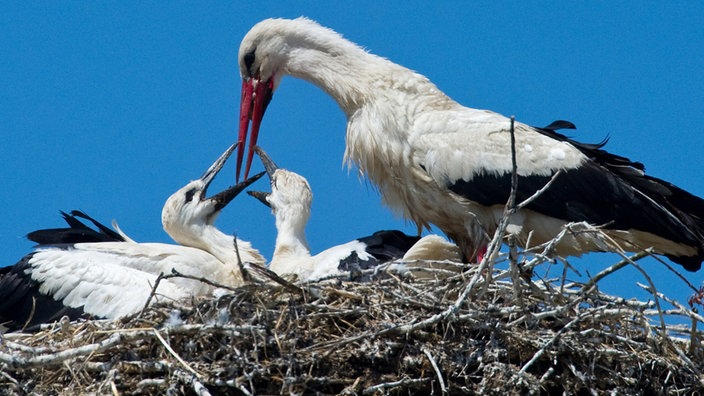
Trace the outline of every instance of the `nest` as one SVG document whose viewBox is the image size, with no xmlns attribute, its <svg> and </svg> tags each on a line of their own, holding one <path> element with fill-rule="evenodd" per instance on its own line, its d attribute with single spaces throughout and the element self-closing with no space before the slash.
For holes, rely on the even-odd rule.
<svg viewBox="0 0 704 396">
<path fill-rule="evenodd" d="M 258 394 L 554 394 L 690 394 L 704 387 L 704 352 L 696 326 L 704 319 L 694 311 L 644 285 L 654 296 L 649 302 L 627 300 L 600 292 L 597 281 L 627 265 L 633 265 L 648 252 L 632 256 L 594 276 L 588 283 L 569 282 L 563 275 L 550 280 L 536 276 L 532 269 L 549 261 L 544 254 L 523 253 L 519 257 L 509 251 L 457 272 L 452 263 L 415 262 L 416 270 L 400 274 L 376 270 L 370 282 L 351 282 L 347 276 L 294 285 L 277 278 L 231 290 L 218 298 L 207 301 L 153 305 L 140 314 L 117 321 L 93 320 L 55 323 L 34 334 L 6 334 L 0 344 L 0 394 L 123 394 L 253 395 Z M 692 325 L 671 325 L 664 316 L 679 315 Z"/>
</svg>

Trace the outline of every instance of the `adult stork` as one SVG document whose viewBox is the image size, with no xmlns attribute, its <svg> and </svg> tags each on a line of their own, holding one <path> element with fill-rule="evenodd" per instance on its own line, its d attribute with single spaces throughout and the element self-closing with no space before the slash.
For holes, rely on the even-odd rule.
<svg viewBox="0 0 704 396">
<path fill-rule="evenodd" d="M 115 318 L 139 312 L 145 305 L 160 273 L 169 274 L 173 268 L 182 274 L 208 279 L 226 286 L 238 286 L 244 283 L 235 252 L 234 238 L 221 232 L 212 224 L 220 211 L 246 187 L 263 175 L 262 173 L 210 197 L 206 197 L 208 187 L 234 149 L 234 144 L 198 179 L 190 182 L 169 197 L 163 208 L 162 221 L 165 231 L 181 245 L 158 243 L 137 243 L 80 212 L 62 213 L 69 227 L 33 231 L 27 237 L 38 244 L 34 251 L 24 257 L 16 265 L 0 269 L 0 324 L 11 330 L 35 327 L 39 324 L 55 321 L 65 315 L 73 319 L 85 314 L 103 318 Z M 196 280 L 176 277 L 159 281 L 153 301 L 178 300 L 211 295 L 216 290 L 213 286 Z M 248 242 L 237 239 L 237 245 L 242 261 L 263 265 L 265 260 Z M 98 230 L 85 225 L 79 218 L 90 220 Z"/>
<path fill-rule="evenodd" d="M 475 259 L 497 227 L 511 188 L 512 150 L 509 118 L 494 112 L 464 107 L 447 96 L 424 76 L 370 53 L 333 31 L 305 18 L 292 19 L 268 19 L 258 23 L 243 38 L 239 51 L 239 67 L 243 78 L 239 142 L 245 142 L 251 119 L 252 128 L 245 172 L 247 176 L 263 114 L 282 78 L 289 75 L 312 82 L 334 98 L 348 118 L 345 157 L 348 164 L 353 163 L 377 185 L 386 204 L 422 229 L 434 224 L 459 245 L 468 259 Z M 554 130 L 570 124 L 559 123 L 547 128 L 537 128 L 518 122 L 515 126 L 515 146 L 518 178 L 517 195 L 519 202 L 535 193 L 555 177 L 550 188 L 511 218 L 513 232 L 521 244 L 538 244 L 553 239 L 568 222 L 584 222 L 601 226 L 615 246 L 606 246 L 587 233 L 569 235 L 556 246 L 556 254 L 563 256 L 613 249 L 636 251 L 650 247 L 691 271 L 698 270 L 704 257 L 704 201 L 668 182 L 645 174 L 644 165 L 604 151 L 601 144 L 581 144 Z M 241 145 L 238 154 L 238 175 L 245 148 Z"/>
<path fill-rule="evenodd" d="M 329 248 L 315 255 L 311 255 L 305 233 L 305 228 L 309 220 L 312 201 L 312 192 L 308 182 L 304 177 L 294 172 L 278 167 L 260 147 L 253 148 L 261 159 L 271 183 L 271 193 L 249 191 L 247 192 L 272 209 L 276 220 L 277 235 L 275 249 L 268 268 L 280 275 L 295 275 L 298 280 L 310 280 L 349 272 L 353 275 L 363 270 L 372 269 L 397 259 L 409 261 L 414 260 L 449 260 L 460 262 L 461 255 L 457 246 L 436 235 L 429 235 L 422 238 L 408 235 L 398 230 L 386 230 L 378 231 L 371 235 Z M 395 270 L 405 270 L 405 264 L 395 265 Z"/>
</svg>

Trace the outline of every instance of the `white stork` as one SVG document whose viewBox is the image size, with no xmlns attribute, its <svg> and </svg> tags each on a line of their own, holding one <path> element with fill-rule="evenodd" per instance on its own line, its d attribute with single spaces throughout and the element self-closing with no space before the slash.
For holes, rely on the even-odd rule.
<svg viewBox="0 0 704 396">
<path fill-rule="evenodd" d="M 436 235 L 429 235 L 422 238 L 408 235 L 398 230 L 385 230 L 376 232 L 372 235 L 329 248 L 316 255 L 312 256 L 306 239 L 305 228 L 309 220 L 312 200 L 312 192 L 308 182 L 303 176 L 283 168 L 279 168 L 260 147 L 253 148 L 260 157 L 271 182 L 271 193 L 249 191 L 247 192 L 272 209 L 276 220 L 277 235 L 275 249 L 268 268 L 279 275 L 295 275 L 299 281 L 309 280 L 350 272 L 355 280 L 363 280 L 369 277 L 358 278 L 356 274 L 363 270 L 376 268 L 380 265 L 397 259 L 406 260 L 448 260 L 460 262 L 461 254 L 457 246 Z M 394 270 L 404 270 L 402 263 Z"/>
<path fill-rule="evenodd" d="M 424 76 L 370 53 L 333 31 L 305 18 L 292 19 L 268 19 L 256 24 L 243 38 L 239 51 L 240 72 L 243 78 L 239 142 L 245 142 L 251 118 L 252 128 L 245 174 L 247 176 L 263 113 L 283 76 L 289 75 L 312 82 L 334 98 L 348 117 L 345 158 L 348 164 L 353 163 L 377 185 L 386 204 L 421 228 L 434 224 L 461 247 L 467 259 L 474 259 L 484 248 L 495 230 L 509 196 L 512 168 L 509 118 L 497 113 L 465 107 L 448 97 Z M 608 236 L 625 250 L 636 251 L 650 247 L 691 271 L 698 270 L 704 257 L 704 201 L 672 184 L 644 174 L 644 165 L 602 150 L 603 143 L 594 145 L 578 143 L 555 131 L 570 124 L 558 123 L 546 128 L 535 128 L 517 121 L 515 131 L 518 183 L 518 202 L 532 195 L 560 171 L 550 188 L 534 201 L 511 218 L 512 228 L 519 243 L 535 245 L 553 239 L 568 222 L 584 222 L 601 226 Z M 556 254 L 564 256 L 617 248 L 599 243 L 588 233 L 567 236 L 557 247 Z M 238 150 L 238 170 L 242 161 L 244 145 Z"/>
<path fill-rule="evenodd" d="M 234 238 L 221 232 L 212 224 L 218 214 L 238 193 L 262 176 L 264 172 L 206 199 L 207 188 L 234 149 L 234 144 L 214 163 L 202 177 L 189 183 L 168 198 L 162 211 L 162 221 L 165 231 L 184 246 L 160 243 L 136 243 L 123 234 L 114 232 L 81 212 L 61 213 L 70 227 L 35 231 L 26 236 L 39 245 L 13 266 L 0 269 L 0 323 L 12 331 L 54 321 L 66 315 L 73 319 L 85 314 L 103 318 L 115 318 L 139 312 L 144 306 L 160 273 L 168 274 L 174 269 L 182 274 L 208 279 L 226 286 L 238 286 L 244 283 L 235 252 Z M 176 300 L 212 295 L 215 287 L 196 280 L 176 277 L 160 281 L 153 301 Z M 263 265 L 266 261 L 248 242 L 237 239 L 237 245 L 242 261 Z M 78 218 L 90 220 L 99 230 L 94 230 L 82 223 Z"/>
</svg>

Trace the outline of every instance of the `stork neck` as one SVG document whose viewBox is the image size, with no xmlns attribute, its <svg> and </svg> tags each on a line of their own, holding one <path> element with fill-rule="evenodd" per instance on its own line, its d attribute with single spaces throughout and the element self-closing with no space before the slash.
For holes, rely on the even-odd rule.
<svg viewBox="0 0 704 396">
<path fill-rule="evenodd" d="M 272 264 L 286 258 L 306 258 L 311 256 L 309 247 L 306 239 L 304 227 L 277 220 L 277 232 L 276 244 L 272 259 Z"/>
<path fill-rule="evenodd" d="M 198 245 L 197 247 L 208 252 L 223 262 L 227 262 L 235 256 L 234 240 L 232 235 L 226 235 L 212 225 L 208 225 L 203 228 L 202 232 L 198 236 Z"/>
<path fill-rule="evenodd" d="M 228 235 L 222 232 L 213 225 L 207 225 L 199 232 L 194 234 L 195 239 L 191 239 L 189 245 L 196 248 L 203 250 L 211 254 L 220 261 L 227 264 L 238 264 L 237 254 L 235 250 L 235 239 L 237 244 L 241 260 L 245 262 L 252 262 L 259 265 L 263 265 L 265 261 L 263 257 L 253 248 L 249 242 L 240 240 L 232 235 Z"/>
<path fill-rule="evenodd" d="M 387 89 L 400 92 L 423 90 L 427 92 L 432 91 L 444 96 L 435 86 L 424 77 L 402 66 L 393 63 L 381 57 L 368 53 L 361 48 L 341 38 L 333 37 L 321 44 L 293 49 L 290 55 L 286 72 L 292 76 L 309 81 L 317 86 L 333 97 L 349 118 L 361 107 L 371 101 L 385 97 Z"/>
</svg>

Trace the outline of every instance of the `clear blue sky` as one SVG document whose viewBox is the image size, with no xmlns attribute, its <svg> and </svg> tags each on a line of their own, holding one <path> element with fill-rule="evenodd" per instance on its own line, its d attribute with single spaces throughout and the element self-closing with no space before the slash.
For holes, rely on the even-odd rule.
<svg viewBox="0 0 704 396">
<path fill-rule="evenodd" d="M 114 218 L 136 241 L 169 241 L 160 224 L 161 205 L 172 192 L 201 173 L 236 137 L 240 83 L 236 56 L 240 40 L 253 24 L 267 17 L 309 16 L 381 56 L 425 74 L 449 95 L 464 105 L 496 111 L 534 125 L 545 125 L 556 119 L 567 119 L 579 126 L 573 137 L 594 143 L 610 135 L 608 150 L 644 162 L 650 174 L 664 178 L 702 197 L 704 185 L 700 170 L 704 141 L 704 3 L 616 2 L 459 2 L 413 5 L 408 2 L 206 2 L 7 2 L 0 7 L 0 136 L 2 224 L 2 264 L 13 264 L 33 246 L 23 238 L 28 231 L 62 225 L 58 210 L 80 209 L 108 223 Z M 259 142 L 279 164 L 307 176 L 315 195 L 308 236 L 313 252 L 387 227 L 413 232 L 415 227 L 393 217 L 381 204 L 375 189 L 342 167 L 345 120 L 337 105 L 317 87 L 288 77 L 277 91 L 265 117 Z M 244 194 L 222 213 L 218 227 L 253 242 L 267 257 L 273 250 L 275 230 L 269 210 Z M 646 265 L 662 290 L 684 299 L 689 293 L 652 259 Z M 629 285 L 644 280 L 634 271 L 623 271 L 620 278 L 605 284 L 611 292 L 629 297 L 635 293 Z M 580 271 L 595 273 L 618 258 L 612 255 L 592 254 L 585 260 L 571 260 Z M 212 193 L 234 182 L 234 167 L 227 168 L 218 179 Z M 687 273 L 693 284 L 700 285 L 704 275 Z M 269 185 L 261 181 L 255 188 L 266 189 Z"/>
</svg>

